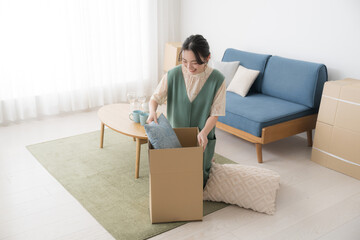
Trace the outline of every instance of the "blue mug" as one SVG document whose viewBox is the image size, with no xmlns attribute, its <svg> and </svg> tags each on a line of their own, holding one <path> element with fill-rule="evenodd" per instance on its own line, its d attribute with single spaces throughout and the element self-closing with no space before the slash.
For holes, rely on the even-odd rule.
<svg viewBox="0 0 360 240">
<path fill-rule="evenodd" d="M 140 123 L 141 125 L 145 125 L 148 118 L 149 114 L 145 112 L 141 112 L 143 113 L 140 113 Z"/>
<path fill-rule="evenodd" d="M 141 122 L 140 121 L 140 114 L 143 113 L 143 112 L 139 110 L 136 110 L 132 111 L 129 115 L 129 119 L 137 123 Z"/>
</svg>

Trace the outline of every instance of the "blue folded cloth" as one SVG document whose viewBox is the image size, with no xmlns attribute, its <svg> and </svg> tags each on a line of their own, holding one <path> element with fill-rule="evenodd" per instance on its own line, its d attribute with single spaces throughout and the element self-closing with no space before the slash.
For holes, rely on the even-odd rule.
<svg viewBox="0 0 360 240">
<path fill-rule="evenodd" d="M 179 141 L 177 136 L 167 119 L 162 113 L 157 120 L 158 124 L 157 125 L 154 121 L 148 124 L 144 125 L 146 133 L 151 144 L 153 145 L 154 149 L 178 148 L 182 147 Z"/>
</svg>

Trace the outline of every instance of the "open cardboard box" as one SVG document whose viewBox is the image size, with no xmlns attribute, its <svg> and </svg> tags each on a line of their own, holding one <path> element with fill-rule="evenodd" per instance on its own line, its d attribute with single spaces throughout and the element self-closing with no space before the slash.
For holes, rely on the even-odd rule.
<svg viewBox="0 0 360 240">
<path fill-rule="evenodd" d="M 350 79 L 326 82 L 324 88 L 316 126 L 313 146 L 311 160 L 320 164 L 358 179 L 360 179 L 360 80 Z"/>
<path fill-rule="evenodd" d="M 183 221 L 202 220 L 203 214 L 203 151 L 197 140 L 198 128 L 173 128 L 183 148 L 163 149 L 154 149 L 150 142 L 148 144 L 149 148 L 148 152 L 149 162 L 149 205 L 151 222 L 154 223 Z"/>
</svg>

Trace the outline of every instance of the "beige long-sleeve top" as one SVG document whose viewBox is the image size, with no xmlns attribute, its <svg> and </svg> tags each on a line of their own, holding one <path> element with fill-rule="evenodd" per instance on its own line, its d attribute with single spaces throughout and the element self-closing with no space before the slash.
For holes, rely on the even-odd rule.
<svg viewBox="0 0 360 240">
<path fill-rule="evenodd" d="M 194 75 L 190 74 L 186 68 L 182 66 L 182 71 L 186 87 L 187 94 L 191 103 L 195 99 L 198 94 L 213 70 L 212 68 L 206 67 L 205 71 L 201 73 Z M 224 81 L 218 90 L 214 98 L 210 112 L 210 116 L 225 116 L 226 89 L 226 85 Z M 167 99 L 167 74 L 165 74 L 161 80 L 151 98 L 156 101 L 159 105 L 163 104 Z"/>
</svg>

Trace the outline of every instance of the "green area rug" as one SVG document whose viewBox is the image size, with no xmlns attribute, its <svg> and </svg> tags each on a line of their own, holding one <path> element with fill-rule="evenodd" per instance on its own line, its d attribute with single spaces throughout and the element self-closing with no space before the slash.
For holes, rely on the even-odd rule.
<svg viewBox="0 0 360 240">
<path fill-rule="evenodd" d="M 100 136 L 100 131 L 93 132 L 56 140 L 27 146 L 28 149 L 35 157 L 87 210 L 115 239 L 146 239 L 187 223 L 183 222 L 156 224 L 151 224 L 149 213 L 149 194 L 147 144 L 142 145 L 139 178 L 135 180 L 135 142 L 131 138 L 107 129 L 105 133 L 103 149 L 99 148 Z M 204 216 L 227 206 L 227 204 L 204 201 Z M 217 154 L 214 159 L 220 163 L 231 163 L 231 161 Z"/>
</svg>

